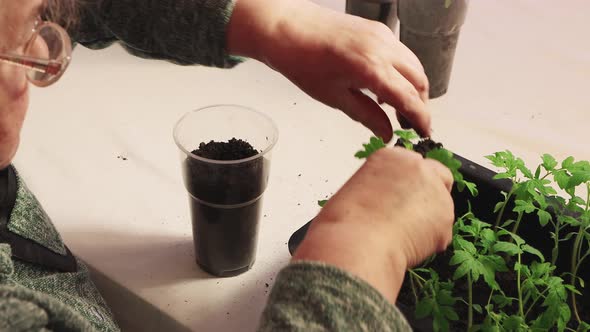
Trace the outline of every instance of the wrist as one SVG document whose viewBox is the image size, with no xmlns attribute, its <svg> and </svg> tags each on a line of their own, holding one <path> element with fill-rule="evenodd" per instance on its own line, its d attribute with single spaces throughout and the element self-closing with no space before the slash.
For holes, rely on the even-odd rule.
<svg viewBox="0 0 590 332">
<path fill-rule="evenodd" d="M 236 0 L 235 6 L 227 28 L 227 48 L 229 53 L 233 55 L 250 57 L 266 63 L 265 55 L 268 48 L 273 47 L 279 33 L 279 27 L 288 13 L 293 0 Z"/>
<path fill-rule="evenodd" d="M 371 285 L 394 305 L 407 268 L 407 261 L 402 251 L 398 249 L 398 243 L 376 227 L 357 221 L 335 220 L 325 219 L 320 215 L 312 224 L 304 240 L 294 255 L 293 260 L 302 260 L 323 262 L 341 269 L 365 281 Z"/>
</svg>

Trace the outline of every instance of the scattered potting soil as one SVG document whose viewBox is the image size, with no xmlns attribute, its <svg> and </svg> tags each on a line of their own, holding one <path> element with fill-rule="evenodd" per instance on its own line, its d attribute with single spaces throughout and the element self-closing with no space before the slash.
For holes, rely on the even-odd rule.
<svg viewBox="0 0 590 332">
<path fill-rule="evenodd" d="M 254 262 L 257 244 L 258 225 L 261 203 L 261 197 L 267 181 L 269 161 L 264 157 L 234 164 L 218 164 L 189 157 L 185 160 L 184 169 L 187 188 L 191 195 L 190 201 L 197 263 L 206 271 L 216 276 L 232 276 L 247 271 Z M 191 153 L 204 158 L 218 160 L 238 160 L 254 156 L 259 153 L 249 143 L 240 139 L 233 138 L 227 142 L 214 142 L 202 143 Z"/>
</svg>

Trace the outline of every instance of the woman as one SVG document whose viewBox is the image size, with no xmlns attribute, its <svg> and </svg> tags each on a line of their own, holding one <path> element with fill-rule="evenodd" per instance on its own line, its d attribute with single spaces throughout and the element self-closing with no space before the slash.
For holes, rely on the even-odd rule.
<svg viewBox="0 0 590 332">
<path fill-rule="evenodd" d="M 58 80 L 68 66 L 70 52 L 67 33 L 53 23 L 45 23 L 39 16 L 68 26 L 76 41 L 88 47 L 101 48 L 118 41 L 135 56 L 168 60 L 182 65 L 199 64 L 230 68 L 243 60 L 241 56 L 258 59 L 280 72 L 314 98 L 342 111 L 389 141 L 392 136 L 392 128 L 388 118 L 378 104 L 361 92 L 365 87 L 375 93 L 379 101 L 395 106 L 402 123 L 415 127 L 423 136 L 430 134 L 430 118 L 424 106 L 428 89 L 427 80 L 417 58 L 397 41 L 385 26 L 328 10 L 302 0 L 204 0 L 182 1 L 105 0 L 76 8 L 71 0 L 0 0 L 0 167 L 0 300 L 0 330 L 97 330 L 114 331 L 118 329 L 102 299 L 90 281 L 85 267 L 72 256 L 41 207 L 9 164 L 16 152 L 28 102 L 28 82 L 45 87 Z M 291 262 L 279 275 L 261 321 L 260 330 L 404 330 L 410 328 L 394 305 L 406 269 L 447 246 L 451 238 L 452 202 L 449 193 L 453 179 L 447 169 L 438 163 L 402 149 L 383 149 L 374 154 L 323 208 Z"/>
</svg>

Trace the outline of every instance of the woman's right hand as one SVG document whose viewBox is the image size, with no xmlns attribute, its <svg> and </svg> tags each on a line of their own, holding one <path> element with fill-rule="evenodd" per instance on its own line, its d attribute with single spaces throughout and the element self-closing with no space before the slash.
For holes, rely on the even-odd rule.
<svg viewBox="0 0 590 332">
<path fill-rule="evenodd" d="M 450 193 L 453 179 L 449 170 L 437 161 L 422 158 L 419 154 L 396 147 L 392 149 L 386 148 L 375 152 L 353 176 L 330 200 L 313 222 L 304 240 L 294 256 L 294 260 L 320 261 L 343 269 L 363 279 L 373 286 L 394 303 L 406 270 L 416 265 L 434 253 L 445 250 L 452 238 L 452 226 L 454 218 L 453 203 Z"/>
<path fill-rule="evenodd" d="M 228 26 L 227 45 L 229 53 L 257 58 L 281 73 L 314 99 L 342 111 L 354 120 L 359 122 L 387 141 L 393 137 L 393 128 L 387 115 L 379 104 L 384 103 L 393 106 L 402 127 L 412 127 L 423 137 L 431 136 L 431 117 L 426 108 L 428 97 L 428 79 L 418 58 L 396 38 L 391 30 L 383 24 L 324 8 L 308 0 L 238 0 Z M 376 102 L 362 91 L 367 89 L 377 96 Z"/>
</svg>

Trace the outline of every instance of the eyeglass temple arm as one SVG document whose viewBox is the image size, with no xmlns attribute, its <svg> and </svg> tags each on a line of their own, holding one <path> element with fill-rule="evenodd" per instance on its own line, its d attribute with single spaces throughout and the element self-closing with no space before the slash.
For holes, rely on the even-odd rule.
<svg viewBox="0 0 590 332">
<path fill-rule="evenodd" d="M 41 59 L 31 57 L 15 55 L 8 54 L 4 54 L 0 53 L 0 62 L 18 66 L 24 68 L 47 74 L 54 75 L 58 74 L 62 68 L 63 62 L 61 61 Z"/>
</svg>

